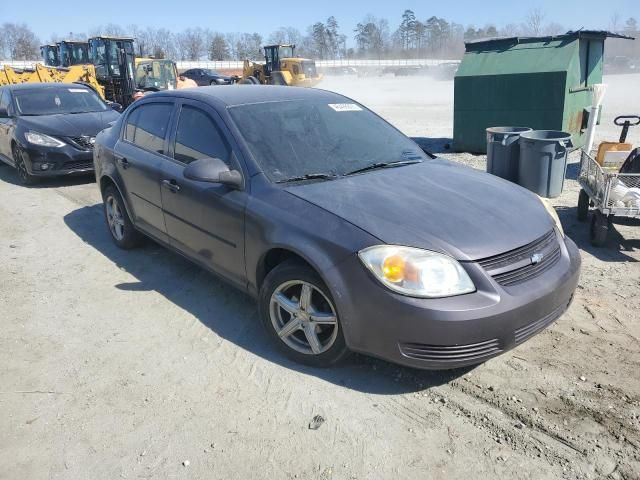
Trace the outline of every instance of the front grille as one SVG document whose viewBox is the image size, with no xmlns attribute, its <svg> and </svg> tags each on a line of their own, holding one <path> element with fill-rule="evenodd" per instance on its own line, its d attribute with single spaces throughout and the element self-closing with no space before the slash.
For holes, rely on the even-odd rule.
<svg viewBox="0 0 640 480">
<path fill-rule="evenodd" d="M 570 301 L 566 304 L 564 304 L 559 307 L 546 316 L 538 320 L 516 330 L 515 331 L 515 340 L 516 344 L 521 343 L 541 331 L 561 316 L 569 305 Z"/>
<path fill-rule="evenodd" d="M 72 170 L 89 169 L 93 168 L 93 161 L 91 160 L 83 160 L 79 161 L 75 161 L 67 162 L 62 166 L 62 170 Z"/>
<path fill-rule="evenodd" d="M 554 266 L 561 257 L 561 252 L 555 231 L 551 231 L 531 243 L 502 254 L 497 255 L 478 261 L 479 265 L 502 286 L 512 286 L 537 277 Z M 542 255 L 541 259 L 534 263 L 532 258 L 535 254 Z"/>
<path fill-rule="evenodd" d="M 95 137 L 87 136 L 79 136 L 75 137 L 68 137 L 75 146 L 83 150 L 93 150 L 94 147 Z"/>
<path fill-rule="evenodd" d="M 400 343 L 399 346 L 401 351 L 405 356 L 419 360 L 432 361 L 454 361 L 458 362 L 473 361 L 480 361 L 486 358 L 496 355 L 502 351 L 498 339 L 492 339 L 483 342 L 465 345 L 446 346 L 432 345 L 416 343 Z"/>
</svg>

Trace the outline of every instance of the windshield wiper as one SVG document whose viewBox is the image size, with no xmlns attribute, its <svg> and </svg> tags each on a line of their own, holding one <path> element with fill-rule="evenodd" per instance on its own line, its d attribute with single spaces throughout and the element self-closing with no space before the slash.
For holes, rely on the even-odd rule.
<svg viewBox="0 0 640 480">
<path fill-rule="evenodd" d="M 423 160 L 400 160 L 402 161 L 384 162 L 380 162 L 374 163 L 358 169 L 345 173 L 345 176 L 351 175 L 377 169 L 398 167 L 401 166 L 419 163 Z"/>
<path fill-rule="evenodd" d="M 310 173 L 305 175 L 296 176 L 276 181 L 276 183 L 286 183 L 300 181 L 318 179 L 332 179 L 337 177 L 337 175 L 329 173 Z"/>
</svg>

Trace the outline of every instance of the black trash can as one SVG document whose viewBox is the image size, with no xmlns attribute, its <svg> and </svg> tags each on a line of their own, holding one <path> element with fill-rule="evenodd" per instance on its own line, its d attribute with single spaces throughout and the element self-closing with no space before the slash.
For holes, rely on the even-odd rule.
<svg viewBox="0 0 640 480">
<path fill-rule="evenodd" d="M 522 133 L 520 137 L 520 153 L 518 173 L 518 184 L 543 197 L 551 198 L 559 196 L 562 192 L 566 170 L 568 150 L 573 147 L 570 133 L 559 131 L 543 130 Z"/>
<path fill-rule="evenodd" d="M 487 141 L 487 162 L 486 171 L 492 174 L 513 182 L 518 182 L 518 166 L 520 150 L 518 141 L 521 133 L 528 132 L 533 129 L 526 127 L 493 127 L 486 129 Z"/>
</svg>

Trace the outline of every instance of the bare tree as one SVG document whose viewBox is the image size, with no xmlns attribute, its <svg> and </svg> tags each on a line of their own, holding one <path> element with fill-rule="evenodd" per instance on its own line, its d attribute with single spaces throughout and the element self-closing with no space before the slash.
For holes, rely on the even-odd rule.
<svg viewBox="0 0 640 480">
<path fill-rule="evenodd" d="M 291 27 L 280 27 L 275 31 L 270 34 L 268 41 L 271 44 L 293 44 L 299 47 L 301 46 L 303 40 L 302 35 L 298 29 Z"/>
<path fill-rule="evenodd" d="M 525 32 L 527 35 L 538 36 L 541 34 L 544 22 L 546 16 L 544 12 L 540 8 L 536 8 L 532 10 L 525 16 L 524 27 Z"/>
<path fill-rule="evenodd" d="M 500 35 L 506 37 L 515 37 L 520 35 L 522 30 L 521 29 L 518 25 L 513 23 L 509 23 L 500 29 Z"/>
<path fill-rule="evenodd" d="M 189 28 L 180 33 L 176 36 L 178 48 L 180 52 L 181 59 L 186 60 L 199 60 L 206 52 L 206 33 L 203 29 L 199 28 Z"/>
<path fill-rule="evenodd" d="M 40 42 L 33 32 L 24 24 L 4 23 L 0 29 L 0 37 L 3 37 L 4 48 L 11 60 L 36 60 L 39 56 L 39 46 Z"/>
<path fill-rule="evenodd" d="M 551 23 L 545 25 L 543 31 L 545 35 L 548 35 L 553 36 L 562 34 L 566 32 L 567 31 L 565 27 L 564 27 L 560 24 L 555 22 L 551 22 Z"/>
<path fill-rule="evenodd" d="M 615 12 L 611 15 L 610 20 L 609 27 L 610 31 L 617 33 L 619 31 L 621 19 L 621 15 L 617 12 Z"/>
</svg>

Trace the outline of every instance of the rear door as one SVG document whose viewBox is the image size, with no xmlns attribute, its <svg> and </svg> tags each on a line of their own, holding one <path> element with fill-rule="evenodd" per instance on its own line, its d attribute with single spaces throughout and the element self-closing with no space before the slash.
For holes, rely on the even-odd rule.
<svg viewBox="0 0 640 480">
<path fill-rule="evenodd" d="M 168 130 L 174 107 L 173 101 L 162 100 L 157 102 L 149 102 L 143 103 L 128 113 L 122 135 L 114 150 L 116 167 L 123 182 L 128 203 L 131 207 L 136 226 L 162 241 L 168 242 L 161 203 L 160 174 L 168 148 Z"/>
<path fill-rule="evenodd" d="M 184 168 L 191 162 L 204 158 L 218 158 L 226 162 L 231 169 L 242 170 L 234 153 L 234 141 L 215 110 L 196 102 L 184 100 L 177 107 L 176 125 L 171 140 L 170 159 L 164 159 L 161 179 L 164 216 L 170 243 L 185 254 L 232 281 L 243 286 L 247 283 L 244 262 L 244 213 L 247 196 L 246 191 L 233 189 L 225 185 L 187 180 L 183 174 Z"/>
<path fill-rule="evenodd" d="M 10 94 L 8 88 L 0 88 L 0 108 L 7 111 L 7 117 L 0 117 L 0 155 L 10 162 L 12 163 L 11 140 L 11 136 L 15 120 L 11 117 L 12 111 Z"/>
</svg>

